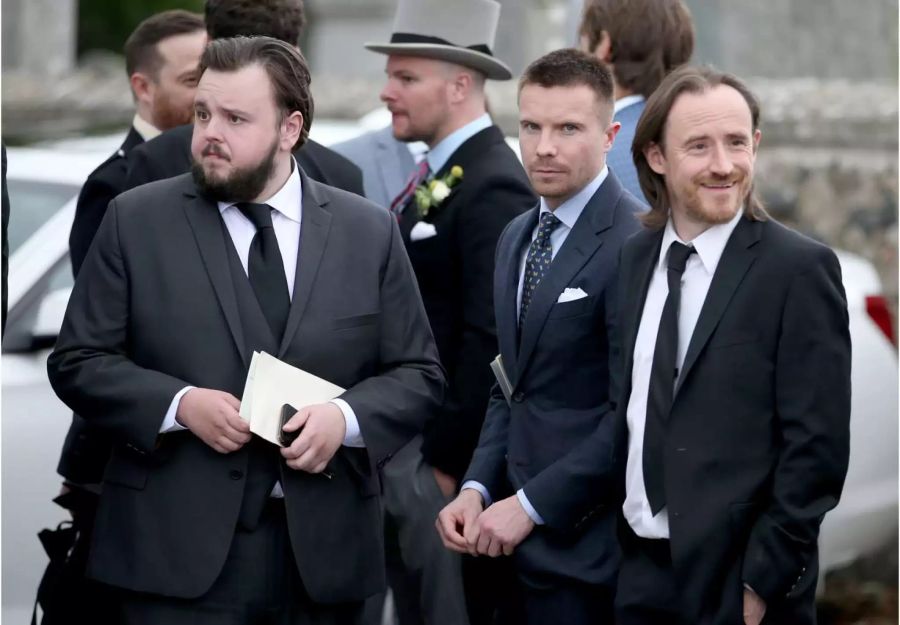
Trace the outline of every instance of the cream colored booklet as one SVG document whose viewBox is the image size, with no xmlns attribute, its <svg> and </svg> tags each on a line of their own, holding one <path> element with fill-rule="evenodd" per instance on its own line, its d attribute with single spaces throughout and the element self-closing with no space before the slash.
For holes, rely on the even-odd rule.
<svg viewBox="0 0 900 625">
<path fill-rule="evenodd" d="M 282 406 L 287 403 L 298 409 L 314 404 L 327 402 L 341 395 L 345 389 L 298 368 L 292 366 L 264 352 L 254 352 L 246 381 L 241 403 L 240 416 L 250 424 L 251 432 L 279 446 L 280 420 Z"/>
</svg>

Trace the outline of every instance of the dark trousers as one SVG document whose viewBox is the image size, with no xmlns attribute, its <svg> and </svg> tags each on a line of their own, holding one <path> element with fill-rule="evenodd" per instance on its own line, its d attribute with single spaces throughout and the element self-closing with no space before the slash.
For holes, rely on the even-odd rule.
<svg viewBox="0 0 900 625">
<path fill-rule="evenodd" d="M 237 529 L 222 572 L 209 590 L 198 599 L 181 599 L 130 592 L 123 593 L 123 624 L 131 625 L 357 625 L 361 620 L 362 603 L 331 605 L 315 604 L 307 595 L 296 567 L 289 539 L 283 500 L 270 499 L 263 509 L 259 523 L 253 530 Z"/>
<path fill-rule="evenodd" d="M 497 558 L 483 557 L 474 557 L 466 555 L 462 560 L 462 570 L 466 604 L 470 625 L 520 625 L 525 623 L 524 600 L 521 587 L 512 557 L 502 556 Z"/>
<path fill-rule="evenodd" d="M 613 590 L 608 587 L 574 583 L 566 586 L 544 590 L 524 588 L 526 621 L 527 625 L 614 625 Z"/>
<path fill-rule="evenodd" d="M 683 625 L 677 609 L 678 596 L 671 558 L 670 545 L 669 540 L 651 540 L 637 537 L 627 525 L 622 531 L 622 560 L 615 599 L 615 609 L 616 625 Z"/>
</svg>

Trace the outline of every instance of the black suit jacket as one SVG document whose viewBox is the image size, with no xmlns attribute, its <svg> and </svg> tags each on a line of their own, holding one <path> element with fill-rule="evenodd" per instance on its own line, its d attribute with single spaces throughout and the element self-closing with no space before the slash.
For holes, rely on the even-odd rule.
<svg viewBox="0 0 900 625">
<path fill-rule="evenodd" d="M 193 124 L 187 124 L 167 131 L 131 152 L 127 160 L 127 169 L 126 190 L 154 181 L 172 177 L 189 172 L 192 164 L 191 147 Z M 305 144 L 293 153 L 302 170 L 313 180 L 360 195 L 364 195 L 362 174 L 358 167 L 347 159 L 326 147 L 309 139 Z"/>
<path fill-rule="evenodd" d="M 215 203 L 199 196 L 189 174 L 127 191 L 112 202 L 75 285 L 56 349 L 47 362 L 51 382 L 60 399 L 115 441 L 106 467 L 88 568 L 91 577 L 119 587 L 177 597 L 198 597 L 209 588 L 221 569 L 233 537 L 248 475 L 248 447 L 231 454 L 218 454 L 187 430 L 159 435 L 162 419 L 176 393 L 187 385 L 224 390 L 240 398 L 250 361 L 228 259 L 230 240 Z M 302 174 L 303 200 L 299 254 L 291 310 L 276 357 L 348 389 L 342 396 L 357 414 L 367 450 L 340 449 L 332 463 L 334 479 L 289 469 L 278 455 L 291 543 L 305 589 L 316 602 L 357 601 L 379 590 L 384 582 L 379 482 L 374 469 L 413 436 L 441 402 L 444 378 L 416 284 L 394 220 L 387 212 L 361 197 L 317 183 Z"/>
<path fill-rule="evenodd" d="M 848 463 L 850 398 L 850 344 L 848 317 L 839 264 L 831 250 L 770 220 L 762 222 L 741 219 L 722 255 L 690 342 L 668 419 L 663 463 L 673 563 L 685 622 L 707 625 L 741 624 L 742 588 L 746 582 L 769 604 L 765 623 L 799 625 L 814 622 L 814 592 L 817 579 L 817 537 L 823 515 L 838 503 Z M 643 231 L 630 240 L 623 251 L 620 274 L 626 381 L 619 407 L 619 463 L 623 468 L 628 454 L 626 415 L 635 341 L 653 264 L 657 261 L 662 233 Z"/>
<path fill-rule="evenodd" d="M 618 549 L 615 533 L 615 514 L 612 506 L 601 506 L 603 488 L 609 484 L 615 429 L 611 398 L 620 384 L 610 363 L 619 362 L 615 297 L 620 250 L 626 239 L 639 228 L 635 216 L 644 206 L 626 191 L 611 172 L 585 208 L 536 289 L 518 339 L 517 298 L 520 264 L 538 220 L 539 207 L 514 220 L 505 230 L 498 245 L 494 289 L 500 350 L 513 391 L 510 405 L 495 385 L 480 438 L 465 480 L 476 480 L 485 486 L 494 501 L 500 498 L 507 478 L 514 489 L 524 488 L 525 495 L 547 525 L 537 527 L 515 550 L 514 557 L 523 582 L 535 587 L 551 587 L 572 581 L 613 586 L 618 565 Z M 567 288 L 581 288 L 588 296 L 559 304 L 559 295 Z"/>
<path fill-rule="evenodd" d="M 455 151 L 435 177 L 442 178 L 455 166 L 463 167 L 463 180 L 451 189 L 451 194 L 426 217 L 438 231 L 435 236 L 415 241 L 410 241 L 410 231 L 421 220 L 414 200 L 408 205 L 401 218 L 401 229 L 418 281 L 442 362 L 448 374 L 448 395 L 442 413 L 426 426 L 422 451 L 426 462 L 459 479 L 464 474 L 478 439 L 493 379 L 489 363 L 498 354 L 491 284 L 497 240 L 505 226 L 514 218 L 531 208 L 536 200 L 521 164 L 497 127 L 492 126 L 472 136 Z"/>
<path fill-rule="evenodd" d="M 75 216 L 69 238 L 69 245 L 73 274 L 77 276 L 91 243 L 104 216 L 109 203 L 113 198 L 126 189 L 126 157 L 136 147 L 144 143 L 143 137 L 132 126 L 119 149 L 89 175 L 80 192 L 77 203 Z"/>
<path fill-rule="evenodd" d="M 187 124 L 170 130 L 145 143 L 141 141 L 140 136 L 132 129 L 121 149 L 91 175 L 82 191 L 70 240 L 73 270 L 77 274 L 110 200 L 121 192 L 150 182 L 180 175 L 190 171 L 192 160 L 190 148 L 193 125 Z M 82 483 L 98 483 L 109 456 L 109 442 L 75 414 L 65 441 L 57 471 L 71 481 Z M 314 180 L 358 194 L 363 196 L 362 173 L 352 162 L 323 146 L 310 140 L 294 154 L 302 170 Z M 124 152 L 126 159 L 119 156 Z"/>
</svg>

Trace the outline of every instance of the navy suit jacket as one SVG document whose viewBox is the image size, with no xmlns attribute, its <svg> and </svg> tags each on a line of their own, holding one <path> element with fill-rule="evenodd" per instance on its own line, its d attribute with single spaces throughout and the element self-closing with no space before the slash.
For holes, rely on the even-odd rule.
<svg viewBox="0 0 900 625">
<path fill-rule="evenodd" d="M 552 587 L 570 580 L 593 584 L 614 585 L 619 558 L 615 529 L 615 510 L 599 505 L 610 479 L 614 438 L 612 397 L 620 384 L 609 364 L 619 362 L 615 300 L 619 253 L 627 237 L 639 229 L 635 214 L 643 209 L 611 172 L 582 212 L 535 292 L 519 337 L 516 306 L 520 262 L 538 219 L 538 207 L 512 221 L 499 239 L 494 280 L 494 294 L 500 352 L 514 391 L 509 405 L 495 384 L 480 439 L 465 479 L 481 482 L 495 500 L 503 496 L 507 479 L 514 489 L 521 488 L 546 524 L 537 527 L 513 553 L 523 582 L 534 587 Z M 581 288 L 588 297 L 563 303 L 556 301 L 565 288 Z"/>
</svg>

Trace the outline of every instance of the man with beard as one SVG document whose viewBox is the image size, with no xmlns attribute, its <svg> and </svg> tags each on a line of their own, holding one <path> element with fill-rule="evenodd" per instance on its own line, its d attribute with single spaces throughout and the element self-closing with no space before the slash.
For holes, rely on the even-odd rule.
<svg viewBox="0 0 900 625">
<path fill-rule="evenodd" d="M 623 188 L 604 161 L 619 128 L 613 116 L 613 81 L 609 69 L 596 58 L 575 50 L 557 50 L 537 60 L 525 70 L 519 84 L 520 149 L 530 181 L 541 197 L 539 205 L 510 223 L 498 242 L 494 292 L 500 350 L 511 389 L 508 400 L 497 385 L 492 394 L 481 435 L 459 496 L 440 513 L 437 527 L 448 549 L 493 557 L 511 553 L 524 588 L 526 625 L 580 625 L 612 623 L 612 605 L 619 554 L 615 531 L 616 513 L 599 505 L 603 492 L 593 487 L 595 463 L 604 470 L 614 441 L 614 404 L 619 360 L 615 306 L 618 255 L 626 238 L 639 229 L 635 215 L 643 206 Z M 508 480 L 515 491 L 509 497 L 502 486 Z"/>
<path fill-rule="evenodd" d="M 206 0 L 204 14 L 209 39 L 241 36 L 270 36 L 297 47 L 306 19 L 302 0 Z M 191 167 L 191 145 L 192 125 L 175 127 L 129 153 L 127 178 L 125 189 L 186 173 Z M 313 179 L 360 195 L 364 194 L 362 175 L 358 167 L 347 159 L 312 140 L 308 140 L 297 150 L 295 157 L 304 172 Z"/>
<path fill-rule="evenodd" d="M 89 176 L 80 193 L 69 241 L 73 273 L 77 275 L 109 202 L 125 189 L 126 157 L 133 148 L 157 136 L 162 132 L 191 121 L 193 114 L 193 98 L 197 80 L 197 67 L 206 39 L 203 20 L 200 15 L 181 10 L 172 10 L 157 14 L 141 22 L 125 42 L 124 49 L 126 67 L 136 108 L 132 125 L 121 147 Z"/>
<path fill-rule="evenodd" d="M 421 623 L 456 625 L 467 622 L 459 569 L 462 565 L 469 616 L 473 623 L 493 622 L 493 612 L 515 580 L 508 562 L 464 559 L 444 549 L 433 527 L 440 509 L 455 495 L 477 441 L 494 377 L 489 364 L 498 352 L 492 295 L 495 248 L 501 232 L 512 219 L 534 206 L 536 201 L 521 164 L 486 110 L 485 81 L 511 79 L 511 72 L 492 52 L 501 6 L 493 0 L 400 0 L 390 42 L 365 44 L 368 49 L 386 55 L 386 83 L 380 96 L 391 112 L 394 138 L 404 142 L 423 141 L 429 150 L 389 209 L 398 219 L 448 379 L 448 396 L 443 409 L 385 472 L 385 495 L 388 544 L 397 544 L 389 559 L 389 574 L 402 625 Z"/>
<path fill-rule="evenodd" d="M 847 467 L 849 449 L 850 347 L 847 309 L 838 260 L 830 249 L 792 231 L 768 217 L 753 191 L 754 164 L 760 140 L 758 100 L 738 78 L 707 68 L 684 67 L 669 75 L 650 98 L 635 133 L 634 156 L 643 190 L 652 210 L 641 218 L 647 229 L 629 240 L 622 252 L 620 310 L 625 353 L 624 391 L 619 403 L 617 463 L 624 468 L 623 561 L 618 581 L 616 622 L 620 625 L 690 624 L 703 625 L 759 624 L 798 625 L 815 623 L 814 597 L 818 574 L 817 537 L 824 514 L 838 503 Z"/>
<path fill-rule="evenodd" d="M 61 399 L 114 441 L 105 475 L 88 567 L 89 576 L 121 589 L 122 623 L 161 624 L 356 623 L 364 598 L 384 588 L 384 570 L 378 470 L 414 434 L 441 402 L 444 379 L 425 313 L 395 220 L 367 199 L 310 180 L 291 155 L 307 138 L 313 109 L 307 64 L 295 46 L 267 37 L 213 40 L 204 52 L 196 98 L 192 172 L 129 191 L 113 200 L 76 282 L 56 348 L 47 364 L 52 385 Z M 331 402 L 299 407 L 284 429 L 299 436 L 282 450 L 252 434 L 238 412 L 252 352 L 261 350 L 347 389 Z"/>
</svg>

